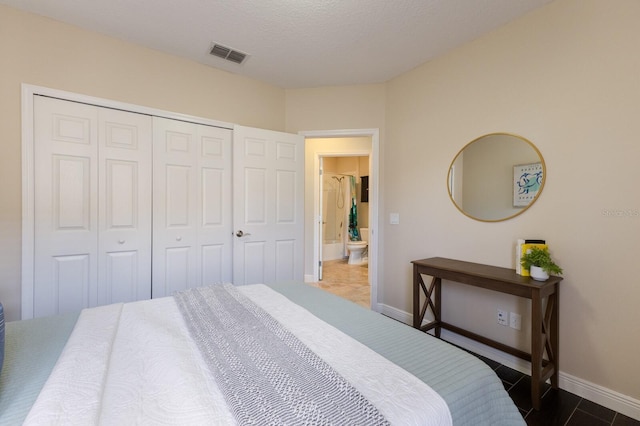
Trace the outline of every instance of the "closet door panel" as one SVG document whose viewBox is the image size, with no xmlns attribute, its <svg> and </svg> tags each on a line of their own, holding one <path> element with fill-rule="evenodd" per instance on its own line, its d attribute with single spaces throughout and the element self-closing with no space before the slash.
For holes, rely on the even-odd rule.
<svg viewBox="0 0 640 426">
<path fill-rule="evenodd" d="M 191 176 L 193 172 L 193 167 L 186 165 L 167 165 L 165 168 L 166 184 L 166 227 L 169 229 L 178 229 L 194 226 L 192 211 L 193 196 L 191 189 L 194 183 Z"/>
<path fill-rule="evenodd" d="M 120 251 L 116 252 L 107 252 L 104 258 L 107 264 L 105 265 L 106 273 L 106 278 L 103 284 L 107 299 L 115 301 L 128 301 L 139 300 L 140 296 L 137 291 L 139 262 L 137 251 Z"/>
<path fill-rule="evenodd" d="M 268 196 L 267 189 L 268 178 L 266 169 L 262 168 L 249 167 L 244 170 L 244 176 L 243 195 L 245 208 L 244 213 L 244 219 L 246 224 L 266 226 L 268 222 L 267 213 L 268 208 L 267 203 Z"/>
<path fill-rule="evenodd" d="M 166 165 L 165 170 L 166 185 L 165 189 L 164 254 L 164 265 L 154 265 L 161 270 L 164 266 L 164 275 L 159 277 L 161 282 L 154 282 L 154 286 L 159 285 L 164 286 L 165 290 L 164 294 L 169 295 L 173 292 L 197 286 L 196 260 L 197 254 L 197 233 L 195 212 L 193 207 L 195 191 L 193 190 L 194 182 L 192 175 L 194 171 L 191 165 Z M 155 234 L 159 241 L 163 240 L 162 236 Z M 157 193 L 160 188 L 155 188 Z"/>
<path fill-rule="evenodd" d="M 200 285 L 206 285 L 222 282 L 232 282 L 233 278 L 232 259 L 233 254 L 232 193 L 232 130 L 201 125 L 197 126 L 198 152 L 199 195 L 197 212 L 198 228 L 198 243 L 200 275 L 199 279 Z"/>
<path fill-rule="evenodd" d="M 154 117 L 153 122 L 154 142 L 153 165 L 153 209 L 154 213 L 153 224 L 152 297 L 156 298 L 170 295 L 174 291 L 193 287 L 197 284 L 196 255 L 196 219 L 195 211 L 192 207 L 197 194 L 193 179 L 195 171 L 195 137 L 192 124 L 178 121 Z"/>
<path fill-rule="evenodd" d="M 131 229 L 137 227 L 138 222 L 137 218 L 138 202 L 136 195 L 138 191 L 138 166 L 136 162 L 131 161 L 111 160 L 105 161 L 106 173 L 106 195 L 105 199 L 106 205 L 105 213 L 106 229 L 126 228 Z"/>
<path fill-rule="evenodd" d="M 170 294 L 174 291 L 232 279 L 231 177 L 231 130 L 154 117 L 154 172 L 153 277 L 153 297 L 161 297 Z"/>
<path fill-rule="evenodd" d="M 245 284 L 266 283 L 270 283 L 272 279 L 269 275 L 271 268 L 268 268 L 274 263 L 271 259 L 268 252 L 268 242 L 258 240 L 244 243 L 242 247 L 243 255 L 244 259 L 250 259 L 251 263 L 249 267 L 243 268 L 239 275 L 233 275 L 237 283 Z"/>
<path fill-rule="evenodd" d="M 152 148 L 152 120 L 150 116 L 105 108 L 98 108 L 99 128 L 99 235 L 98 288 L 98 301 L 100 305 L 112 303 L 149 299 L 151 295 L 151 226 L 152 214 L 151 210 Z"/>
<path fill-rule="evenodd" d="M 53 281 L 49 287 L 51 291 L 49 296 L 55 305 L 52 312 L 56 313 L 63 312 L 70 312 L 78 310 L 78 307 L 87 307 L 90 303 L 89 296 L 90 286 L 91 258 L 87 255 L 71 255 L 69 256 L 58 256 L 54 257 L 54 268 Z"/>
<path fill-rule="evenodd" d="M 229 260 L 227 255 L 228 249 L 222 244 L 217 244 L 215 245 L 202 245 L 200 254 L 202 259 L 201 266 L 201 272 L 203 285 L 207 285 L 225 282 L 231 282 L 231 279 L 227 276 L 225 276 L 225 271 L 229 269 Z"/>
<path fill-rule="evenodd" d="M 275 272 L 275 281 L 288 281 L 296 279 L 296 255 L 295 251 L 297 246 L 296 241 L 291 239 L 285 240 L 277 239 L 275 243 L 275 261 L 276 265 Z"/>
<path fill-rule="evenodd" d="M 225 193 L 229 191 L 224 180 L 224 170 L 209 168 L 203 168 L 201 171 L 201 176 L 202 190 L 201 194 L 202 200 L 202 226 L 211 228 L 224 225 L 225 217 L 224 213 L 225 207 L 223 204 Z"/>
<path fill-rule="evenodd" d="M 50 182 L 53 187 L 52 211 L 54 224 L 54 229 L 59 231 L 66 230 L 72 230 L 91 231 L 91 215 L 92 211 L 91 200 L 91 167 L 91 157 L 81 157 L 52 154 L 52 173 Z M 80 238 L 86 238 L 85 234 Z"/>
<path fill-rule="evenodd" d="M 184 246 L 182 247 L 172 247 L 165 250 L 164 258 L 166 263 L 164 270 L 165 274 L 161 281 L 164 285 L 163 289 L 166 295 L 170 295 L 172 292 L 184 290 L 194 286 L 194 279 L 195 273 L 193 265 L 195 260 L 193 247 Z M 154 281 L 154 291 L 159 284 Z"/>
<path fill-rule="evenodd" d="M 34 316 L 38 317 L 79 310 L 97 304 L 98 212 L 97 182 L 98 178 L 97 111 L 95 107 L 38 96 L 34 98 L 34 201 L 35 205 L 34 220 Z"/>
</svg>

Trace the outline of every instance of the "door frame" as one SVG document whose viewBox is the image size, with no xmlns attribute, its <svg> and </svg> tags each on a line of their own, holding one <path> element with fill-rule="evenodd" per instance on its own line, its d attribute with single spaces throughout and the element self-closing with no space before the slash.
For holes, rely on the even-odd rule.
<svg viewBox="0 0 640 426">
<path fill-rule="evenodd" d="M 298 132 L 306 139 L 331 138 L 371 137 L 371 151 L 364 151 L 360 149 L 333 151 L 318 150 L 315 154 L 313 160 L 313 217 L 314 221 L 313 232 L 313 249 L 311 253 L 305 252 L 305 257 L 312 256 L 313 269 L 311 277 L 312 282 L 318 281 L 319 265 L 319 245 L 320 231 L 317 225 L 318 219 L 321 215 L 319 198 L 320 194 L 320 157 L 339 156 L 369 156 L 369 217 L 370 241 L 368 246 L 369 262 L 370 306 L 372 310 L 380 312 L 381 308 L 378 303 L 379 248 L 378 244 L 379 238 L 379 159 L 379 128 L 365 129 L 317 130 Z M 306 258 L 305 265 L 309 264 Z"/>
<path fill-rule="evenodd" d="M 23 83 L 21 87 L 22 104 L 21 108 L 22 118 L 21 122 L 22 134 L 21 144 L 22 162 L 22 228 L 21 303 L 21 319 L 29 319 L 34 317 L 34 305 L 35 227 L 35 188 L 34 175 L 35 169 L 34 162 L 35 158 L 34 145 L 34 96 L 38 95 L 114 109 L 184 121 L 229 129 L 233 130 L 234 124 L 198 117 L 117 101 Z"/>
</svg>

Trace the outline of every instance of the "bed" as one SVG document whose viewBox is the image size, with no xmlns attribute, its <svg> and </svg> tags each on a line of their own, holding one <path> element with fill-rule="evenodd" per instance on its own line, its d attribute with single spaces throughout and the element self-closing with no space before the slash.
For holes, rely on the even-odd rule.
<svg viewBox="0 0 640 426">
<path fill-rule="evenodd" d="M 445 342 L 319 289 L 300 283 L 284 283 L 267 286 L 255 285 L 229 288 L 214 297 L 207 293 L 213 286 L 198 293 L 89 309 L 79 313 L 7 323 L 5 360 L 0 379 L 0 424 L 115 424 L 262 424 L 251 416 L 257 402 L 258 408 L 270 407 L 273 397 L 295 402 L 294 417 L 280 416 L 280 409 L 266 410 L 272 424 L 390 424 L 524 425 L 523 419 L 494 372 L 477 358 Z M 207 309 L 218 313 L 217 303 L 228 307 L 228 298 L 259 316 L 241 323 L 241 350 L 234 349 L 227 341 L 205 341 L 203 335 L 219 335 L 210 332 L 212 325 Z M 253 346 L 254 336 L 263 334 L 260 327 L 268 327 L 265 336 L 287 336 L 283 341 L 290 342 L 275 350 L 276 356 L 293 348 L 296 358 L 309 359 L 315 371 L 288 362 L 272 367 L 272 361 L 257 362 L 258 367 L 243 365 L 237 354 L 251 354 L 252 359 L 269 359 Z M 304 393 L 277 379 L 279 396 L 270 396 L 262 387 L 263 381 L 298 374 Z M 208 354 L 212 346 L 230 348 L 225 356 Z M 306 400 L 306 393 L 317 393 L 322 385 L 322 402 Z M 339 412 L 336 421 L 324 415 L 332 409 Z M 226 324 L 237 320 L 222 317 L 214 320 Z M 344 401 L 353 401 L 338 409 L 333 409 Z M 234 368 L 247 374 L 233 374 Z"/>
</svg>

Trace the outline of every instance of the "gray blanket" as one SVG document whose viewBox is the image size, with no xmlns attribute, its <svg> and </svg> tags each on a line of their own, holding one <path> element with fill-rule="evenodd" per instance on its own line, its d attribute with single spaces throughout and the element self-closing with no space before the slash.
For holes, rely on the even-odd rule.
<svg viewBox="0 0 640 426">
<path fill-rule="evenodd" d="M 189 329 L 212 373 L 216 378 L 228 404 L 240 424 L 355 424 L 375 425 L 388 423 L 375 407 L 332 368 L 263 310 L 237 291 L 233 285 L 226 284 L 187 290 L 174 295 L 178 306 L 188 325 Z"/>
</svg>

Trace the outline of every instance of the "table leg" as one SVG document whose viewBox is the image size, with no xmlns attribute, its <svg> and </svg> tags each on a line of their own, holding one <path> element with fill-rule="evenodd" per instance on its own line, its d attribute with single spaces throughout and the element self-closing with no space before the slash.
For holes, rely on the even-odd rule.
<svg viewBox="0 0 640 426">
<path fill-rule="evenodd" d="M 419 279 L 420 279 L 417 265 L 414 265 L 413 268 L 413 327 L 419 329 L 421 325 L 420 314 L 420 310 Z"/>
<path fill-rule="evenodd" d="M 559 298 L 558 289 L 556 289 L 555 293 L 551 294 L 548 299 L 548 303 L 553 303 L 551 315 L 550 338 L 550 343 L 554 357 L 553 361 L 554 367 L 554 371 L 551 377 L 551 384 L 553 388 L 558 388 L 559 362 Z"/>
<path fill-rule="evenodd" d="M 433 305 L 434 320 L 437 321 L 438 326 L 435 329 L 435 337 L 440 338 L 441 334 L 441 329 L 440 325 L 442 321 L 441 312 L 441 278 L 434 278 L 433 286 L 435 286 L 434 290 L 434 307 Z"/>
<path fill-rule="evenodd" d="M 413 276 L 413 327 L 425 331 L 435 328 L 435 336 L 440 338 L 441 308 L 441 278 L 433 277 L 428 289 L 425 283 L 418 267 L 414 265 Z M 424 328 L 422 325 L 425 315 L 430 307 L 434 316 L 434 320 Z M 425 297 L 424 303 L 420 306 L 420 289 Z"/>
<path fill-rule="evenodd" d="M 533 408 L 539 410 L 541 401 L 541 387 L 542 363 L 544 347 L 542 336 L 542 301 L 539 289 L 534 289 L 532 293 L 531 333 L 531 395 Z"/>
</svg>

